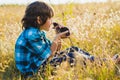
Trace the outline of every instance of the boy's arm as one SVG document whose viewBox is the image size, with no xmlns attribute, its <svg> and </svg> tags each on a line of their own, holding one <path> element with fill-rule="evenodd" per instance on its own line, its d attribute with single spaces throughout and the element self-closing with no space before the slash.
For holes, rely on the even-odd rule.
<svg viewBox="0 0 120 80">
<path fill-rule="evenodd" d="M 37 57 L 41 57 L 42 59 L 46 59 L 50 56 L 51 52 L 50 45 L 44 42 L 46 41 L 43 40 L 43 36 L 42 38 L 39 34 L 34 33 L 28 36 L 28 45 L 27 43 L 28 47 L 27 48 L 34 54 L 39 56 Z"/>
<path fill-rule="evenodd" d="M 53 41 L 51 45 L 51 54 L 48 60 L 50 60 L 55 54 L 57 50 L 61 48 L 61 37 L 64 36 L 65 36 L 65 34 L 69 31 L 67 31 L 57 34 Z"/>
</svg>

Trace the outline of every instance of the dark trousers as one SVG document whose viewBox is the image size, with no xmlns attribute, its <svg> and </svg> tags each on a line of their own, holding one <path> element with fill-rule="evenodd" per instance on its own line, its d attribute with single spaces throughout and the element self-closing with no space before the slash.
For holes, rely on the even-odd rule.
<svg viewBox="0 0 120 80">
<path fill-rule="evenodd" d="M 53 57 L 51 61 L 46 60 L 40 67 L 40 72 L 43 73 L 45 72 L 46 65 L 49 64 L 54 67 L 58 66 L 59 65 L 64 61 L 68 61 L 68 62 L 71 66 L 75 66 L 70 64 L 75 64 L 76 60 L 75 62 L 75 52 L 77 52 L 81 55 L 86 59 L 88 59 L 94 61 L 94 56 L 91 55 L 87 52 L 86 52 L 83 50 L 77 47 L 73 46 L 71 47 L 66 49 L 66 50 L 56 53 L 54 57 Z M 26 80 L 29 75 L 33 75 L 33 73 L 31 72 L 27 72 L 29 73 L 23 74 L 21 75 L 22 79 L 22 80 Z M 69 58 L 69 60 L 66 59 Z"/>
<path fill-rule="evenodd" d="M 69 64 L 71 65 L 71 64 L 75 64 L 76 60 L 75 62 L 76 58 L 75 60 L 76 57 L 75 56 L 76 52 L 75 54 L 76 51 L 79 55 L 78 56 L 80 55 L 84 57 L 86 59 L 90 59 L 88 60 L 94 61 L 94 56 L 93 56 L 89 53 L 77 47 L 73 46 L 71 47 L 66 49 L 66 50 L 59 52 L 57 52 L 50 62 L 49 62 L 46 60 L 43 64 L 42 66 L 44 66 L 49 63 L 49 64 L 55 67 L 58 65 L 59 65 L 64 61 L 68 61 Z M 69 58 L 69 60 L 66 59 Z M 72 66 L 73 66 L 74 65 L 72 65 Z"/>
</svg>

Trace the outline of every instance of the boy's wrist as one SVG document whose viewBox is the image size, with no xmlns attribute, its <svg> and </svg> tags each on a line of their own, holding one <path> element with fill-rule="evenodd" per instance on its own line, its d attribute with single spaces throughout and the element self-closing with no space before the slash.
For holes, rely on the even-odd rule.
<svg viewBox="0 0 120 80">
<path fill-rule="evenodd" d="M 54 40 L 53 43 L 57 44 L 57 41 Z"/>
</svg>

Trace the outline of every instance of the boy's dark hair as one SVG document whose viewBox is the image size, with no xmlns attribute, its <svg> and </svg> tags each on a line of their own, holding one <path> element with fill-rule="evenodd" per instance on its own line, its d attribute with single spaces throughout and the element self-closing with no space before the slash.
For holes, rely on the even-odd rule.
<svg viewBox="0 0 120 80">
<path fill-rule="evenodd" d="M 22 28 L 27 28 L 31 26 L 33 27 L 37 27 L 38 28 L 44 24 L 45 24 L 45 23 L 48 17 L 49 18 L 50 18 L 54 16 L 54 14 L 53 10 L 50 6 L 43 2 L 37 1 L 35 2 L 34 2 L 28 5 L 26 9 L 25 14 L 21 21 L 22 23 Z M 41 22 L 41 24 L 38 24 L 37 22 L 37 18 L 39 15 Z"/>
</svg>

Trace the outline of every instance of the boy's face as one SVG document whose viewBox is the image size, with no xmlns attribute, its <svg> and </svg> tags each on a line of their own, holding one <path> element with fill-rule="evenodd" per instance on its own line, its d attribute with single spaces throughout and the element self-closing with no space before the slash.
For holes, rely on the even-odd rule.
<svg viewBox="0 0 120 80">
<path fill-rule="evenodd" d="M 40 27 L 41 30 L 49 31 L 50 27 L 51 23 L 52 25 L 52 20 L 53 19 L 49 18 L 47 19 L 45 24 L 41 26 Z"/>
</svg>

